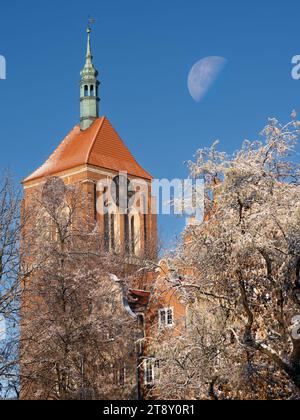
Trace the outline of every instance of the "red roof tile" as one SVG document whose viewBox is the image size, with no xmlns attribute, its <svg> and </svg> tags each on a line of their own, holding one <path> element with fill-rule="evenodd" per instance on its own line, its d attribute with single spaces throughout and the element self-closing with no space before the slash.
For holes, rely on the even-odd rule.
<svg viewBox="0 0 300 420">
<path fill-rule="evenodd" d="M 126 172 L 130 175 L 150 180 L 152 179 L 151 175 L 147 172 L 138 164 L 129 150 L 125 145 L 106 117 L 98 118 L 86 131 L 81 131 L 79 126 L 75 126 L 43 165 L 23 181 L 26 182 L 53 175 L 66 170 L 71 169 L 84 164 L 88 164 L 102 168 L 112 170 L 117 172 L 122 171 Z"/>
</svg>

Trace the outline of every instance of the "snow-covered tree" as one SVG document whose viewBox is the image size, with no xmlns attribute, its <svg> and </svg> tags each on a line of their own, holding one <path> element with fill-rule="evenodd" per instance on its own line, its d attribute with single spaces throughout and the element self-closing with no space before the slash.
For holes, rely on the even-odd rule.
<svg viewBox="0 0 300 420">
<path fill-rule="evenodd" d="M 0 183 L 0 394 L 1 398 L 14 398 L 18 389 L 18 373 L 17 369 L 18 359 L 18 328 L 17 330 L 20 293 L 19 280 L 19 272 L 20 268 L 19 259 L 20 217 L 20 193 L 11 176 L 7 174 L 3 174 Z"/>
<path fill-rule="evenodd" d="M 21 333 L 21 398 L 32 399 L 101 399 L 112 398 L 127 399 L 134 398 L 136 387 L 135 336 L 135 320 L 123 303 L 122 283 L 116 280 L 123 266 L 118 255 L 105 253 L 96 223 L 90 223 L 85 210 L 86 196 L 81 186 L 66 186 L 56 178 L 48 180 L 41 190 L 37 190 L 29 200 L 25 213 L 29 214 L 23 240 L 24 256 L 24 264 L 31 266 L 33 273 L 24 283 L 22 300 Z"/>
<path fill-rule="evenodd" d="M 182 243 L 169 261 L 178 275 L 169 279 L 170 286 L 178 289 L 190 304 L 191 321 L 189 326 L 179 339 L 175 337 L 173 342 L 167 344 L 169 351 L 164 361 L 166 375 L 162 375 L 158 387 L 164 395 L 171 380 L 173 384 L 172 391 L 178 399 L 188 397 L 203 398 L 270 399 L 299 398 L 300 392 L 300 173 L 295 154 L 300 125 L 293 111 L 292 121 L 285 125 L 272 118 L 262 132 L 263 139 L 259 141 L 245 141 L 239 151 L 230 156 L 217 150 L 217 142 L 210 148 L 199 150 L 195 160 L 190 165 L 191 177 L 204 178 L 206 187 L 206 218 L 202 224 L 192 224 L 185 230 Z"/>
</svg>

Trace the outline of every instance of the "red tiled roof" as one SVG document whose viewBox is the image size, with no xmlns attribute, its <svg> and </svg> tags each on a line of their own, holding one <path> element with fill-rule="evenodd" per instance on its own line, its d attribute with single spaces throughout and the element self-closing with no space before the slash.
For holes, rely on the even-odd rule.
<svg viewBox="0 0 300 420">
<path fill-rule="evenodd" d="M 129 150 L 125 145 L 106 117 L 98 118 L 86 131 L 81 131 L 79 126 L 75 126 L 71 132 L 66 137 L 42 166 L 23 181 L 26 182 L 53 175 L 66 170 L 85 164 L 89 164 L 98 167 L 118 172 L 122 171 L 126 172 L 130 175 L 149 180 L 152 179 L 151 175 L 147 172 L 138 164 Z"/>
</svg>

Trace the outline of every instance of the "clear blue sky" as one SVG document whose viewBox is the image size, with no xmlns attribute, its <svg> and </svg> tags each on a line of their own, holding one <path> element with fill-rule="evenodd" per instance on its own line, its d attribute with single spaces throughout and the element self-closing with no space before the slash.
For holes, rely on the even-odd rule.
<svg viewBox="0 0 300 420">
<path fill-rule="evenodd" d="M 184 162 L 192 157 L 198 148 L 209 144 L 218 137 L 224 150 L 234 151 L 245 137 L 254 138 L 270 115 L 286 120 L 294 107 L 300 111 L 300 82 L 291 78 L 291 57 L 300 53 L 300 0 L 253 0 L 249 1 L 227 0 L 95 0 L 77 1 L 12 0 L 1 4 L 0 23 L 0 54 L 5 56 L 7 61 L 7 81 L 0 80 L 0 103 L 1 143 L 0 168 L 10 167 L 19 181 L 43 162 L 72 127 L 79 121 L 79 73 L 83 65 L 86 40 L 85 28 L 88 14 L 98 19 L 93 34 L 94 61 L 101 78 L 101 114 L 107 115 L 138 161 L 156 177 L 185 177 L 187 173 Z M 193 101 L 187 89 L 187 75 L 192 65 L 201 58 L 213 55 L 224 56 L 228 61 L 228 65 L 204 100 L 200 104 Z M 178 219 L 160 219 L 164 237 L 169 238 L 181 229 L 182 223 Z"/>
</svg>

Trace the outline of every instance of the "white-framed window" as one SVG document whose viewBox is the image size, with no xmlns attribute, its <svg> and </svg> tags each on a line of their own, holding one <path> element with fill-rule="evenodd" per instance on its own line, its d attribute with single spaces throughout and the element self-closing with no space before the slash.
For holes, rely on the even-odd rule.
<svg viewBox="0 0 300 420">
<path fill-rule="evenodd" d="M 160 328 L 171 327 L 174 325 L 174 309 L 172 308 L 163 308 L 159 310 L 159 326 Z"/>
<path fill-rule="evenodd" d="M 151 358 L 144 361 L 144 381 L 145 385 L 154 385 L 159 376 L 159 373 L 160 363 L 158 359 Z"/>
</svg>

